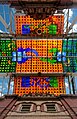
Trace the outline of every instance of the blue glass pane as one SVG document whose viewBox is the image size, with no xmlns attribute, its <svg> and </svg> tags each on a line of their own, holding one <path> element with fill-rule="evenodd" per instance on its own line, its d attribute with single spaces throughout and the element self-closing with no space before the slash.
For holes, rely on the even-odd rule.
<svg viewBox="0 0 77 119">
<path fill-rule="evenodd" d="M 5 31 L 5 29 L 4 25 L 0 22 L 0 30 Z"/>
<path fill-rule="evenodd" d="M 10 10 L 8 5 L 4 5 L 4 9 L 5 13 L 9 13 L 9 9 Z"/>
<path fill-rule="evenodd" d="M 0 13 L 0 14 L 4 20 L 4 13 Z"/>
<path fill-rule="evenodd" d="M 9 14 L 5 14 L 5 20 L 8 25 L 10 21 L 10 17 Z"/>
<path fill-rule="evenodd" d="M 22 34 L 29 34 L 30 32 L 30 26 L 26 24 L 27 25 L 22 25 Z"/>
<path fill-rule="evenodd" d="M 15 27 L 14 16 L 12 16 L 12 31 L 14 32 L 15 31 Z"/>
<path fill-rule="evenodd" d="M 30 77 L 28 76 L 26 77 L 22 77 L 21 87 L 30 87 Z"/>
<path fill-rule="evenodd" d="M 4 12 L 3 11 L 3 5 L 0 5 L 0 13 Z"/>
</svg>

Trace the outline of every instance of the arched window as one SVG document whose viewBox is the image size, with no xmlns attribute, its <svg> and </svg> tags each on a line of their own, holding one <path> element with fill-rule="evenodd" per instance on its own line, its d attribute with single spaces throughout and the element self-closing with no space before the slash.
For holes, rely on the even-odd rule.
<svg viewBox="0 0 77 119">
<path fill-rule="evenodd" d="M 23 102 L 16 104 L 14 107 L 15 112 L 24 113 L 26 113 L 35 112 L 37 107 L 35 103 L 29 102 Z"/>
<path fill-rule="evenodd" d="M 42 103 L 40 109 L 42 112 L 55 113 L 61 111 L 63 111 L 63 107 L 61 106 L 62 105 L 56 102 L 44 102 L 46 103 Z"/>
<path fill-rule="evenodd" d="M 32 103 L 24 103 L 26 102 L 22 103 L 21 109 L 21 113 L 22 111 L 24 113 L 25 111 L 25 113 L 30 112 L 31 104 Z"/>
</svg>

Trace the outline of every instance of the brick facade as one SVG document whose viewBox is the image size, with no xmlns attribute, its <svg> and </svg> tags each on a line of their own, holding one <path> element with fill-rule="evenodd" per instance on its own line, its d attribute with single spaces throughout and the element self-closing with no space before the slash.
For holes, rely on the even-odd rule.
<svg viewBox="0 0 77 119">
<path fill-rule="evenodd" d="M 77 96 L 73 95 L 61 95 L 57 97 L 19 97 L 15 95 L 6 95 L 5 97 L 1 98 L 0 99 L 0 119 L 44 119 L 42 118 L 47 119 L 77 119 Z M 32 103 L 30 110 L 32 112 L 25 113 L 24 111 L 24 113 L 20 111 L 22 103 L 25 103 L 23 102 L 28 103 Z M 46 109 L 45 103 L 55 103 L 57 110 L 57 111 L 52 113 L 48 112 L 47 111 L 47 107 Z"/>
</svg>

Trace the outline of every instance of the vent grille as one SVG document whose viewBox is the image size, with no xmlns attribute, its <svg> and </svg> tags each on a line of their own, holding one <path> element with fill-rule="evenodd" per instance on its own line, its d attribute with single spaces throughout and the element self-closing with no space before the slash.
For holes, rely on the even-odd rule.
<svg viewBox="0 0 77 119">
<path fill-rule="evenodd" d="M 22 105 L 21 112 L 30 112 L 30 110 L 31 104 L 25 103 L 23 104 Z"/>
<path fill-rule="evenodd" d="M 48 103 L 46 104 L 47 108 L 47 112 L 56 112 L 55 104 L 51 103 Z"/>
</svg>

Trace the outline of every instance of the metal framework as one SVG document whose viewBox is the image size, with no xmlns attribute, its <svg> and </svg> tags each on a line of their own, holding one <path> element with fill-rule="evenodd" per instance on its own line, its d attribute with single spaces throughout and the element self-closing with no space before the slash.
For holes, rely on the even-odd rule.
<svg viewBox="0 0 77 119">
<path fill-rule="evenodd" d="M 57 73 L 56 74 L 54 73 L 55 74 L 48 73 L 44 74 L 46 73 L 42 74 L 44 73 L 36 73 L 38 74 L 34 73 L 35 74 L 30 73 L 28 74 L 28 73 L 26 74 L 22 73 L 22 74 L 27 76 L 29 75 L 40 76 L 45 76 L 43 75 L 48 76 L 50 76 L 57 75 L 55 76 L 59 75 L 63 75 L 67 77 L 69 85 L 69 93 L 71 94 L 73 90 L 73 94 L 74 94 L 76 93 L 75 88 L 75 84 L 74 80 L 73 80 L 76 75 L 77 77 L 77 73 L 74 73 L 70 72 L 68 73 L 59 73 L 61 74 Z M 69 32 L 73 27 L 77 20 L 77 15 L 76 18 L 71 22 L 73 23 L 69 26 L 68 27 L 69 21 L 68 22 L 69 16 L 69 8 L 68 10 L 67 14 L 68 13 L 66 17 L 67 17 L 65 22 L 66 26 L 64 34 L 62 34 L 59 36 L 56 35 L 55 37 L 54 36 L 50 37 L 51 38 L 55 38 L 55 39 L 60 38 L 67 39 L 68 41 L 71 37 L 73 39 L 77 38 L 77 33 L 73 33 L 73 32 L 69 34 Z M 9 4 L 11 4 L 12 7 L 14 7 L 19 10 L 21 7 L 21 11 L 24 6 L 24 2 L 28 3 L 26 5 L 27 10 L 29 11 L 28 14 L 30 14 L 30 10 L 29 12 L 31 6 L 30 5 L 26 0 L 22 1 L 16 1 L 18 0 L 14 1 L 14 4 L 13 1 L 9 1 Z M 5 33 L 0 34 L 0 38 L 7 38 L 5 37 L 9 38 L 13 38 L 12 37 L 16 39 L 20 38 L 18 39 L 22 38 L 22 39 L 27 37 L 28 38 L 30 37 L 28 36 L 16 36 L 16 34 L 11 34 L 13 33 L 9 30 L 10 31 L 10 35 L 8 34 L 3 34 Z M 0 74 L 0 76 L 6 76 L 4 77 L 10 76 L 10 79 L 8 85 L 8 90 L 7 94 L 9 94 L 10 86 L 10 82 L 13 81 L 13 76 L 16 76 L 21 75 L 21 73 L 7 73 L 3 74 Z M 51 11 L 47 14 L 54 14 L 58 5 L 59 2 L 60 4 L 60 0 L 59 0 L 55 7 L 56 8 L 51 8 L 50 6 L 50 3 L 48 3 L 48 6 L 50 10 L 48 11 Z M 0 19 L 3 24 L 7 29 L 8 27 L 8 26 L 1 16 L 0 15 Z M 1 1 L 3 0 L 1 0 L 0 3 L 4 3 L 2 4 L 7 3 L 8 5 L 8 2 L 5 0 Z M 56 0 L 54 1 L 51 0 L 52 7 L 54 3 L 55 5 Z M 62 10 L 59 11 L 59 10 L 57 10 L 57 13 L 60 12 L 61 14 Z M 25 15 L 26 12 L 26 9 L 23 9 Z M 74 4 L 75 2 L 76 4 L 73 5 L 77 5 L 77 4 L 75 0 L 74 0 Z M 73 6 L 71 5 L 67 5 L 71 7 Z M 42 12 L 44 12 L 44 9 L 42 9 Z M 62 9 L 66 7 L 64 7 L 62 6 Z M 72 82 L 72 87 L 71 89 L 71 84 Z M 47 6 L 43 6 L 44 8 Z M 39 13 L 41 12 L 39 9 Z M 34 10 L 37 11 L 37 10 L 38 9 Z M 22 14 L 22 13 L 23 12 L 19 13 Z M 65 2 L 64 4 L 66 5 Z M 53 11 L 52 13 L 50 12 Z M 16 4 L 17 2 L 17 6 Z M 49 39 L 49 35 L 48 37 Z M 27 8 L 28 7 L 30 8 Z M 34 11 L 33 12 L 34 14 Z M 11 21 L 10 22 L 11 24 Z M 71 82 L 70 81 L 71 79 Z"/>
</svg>

